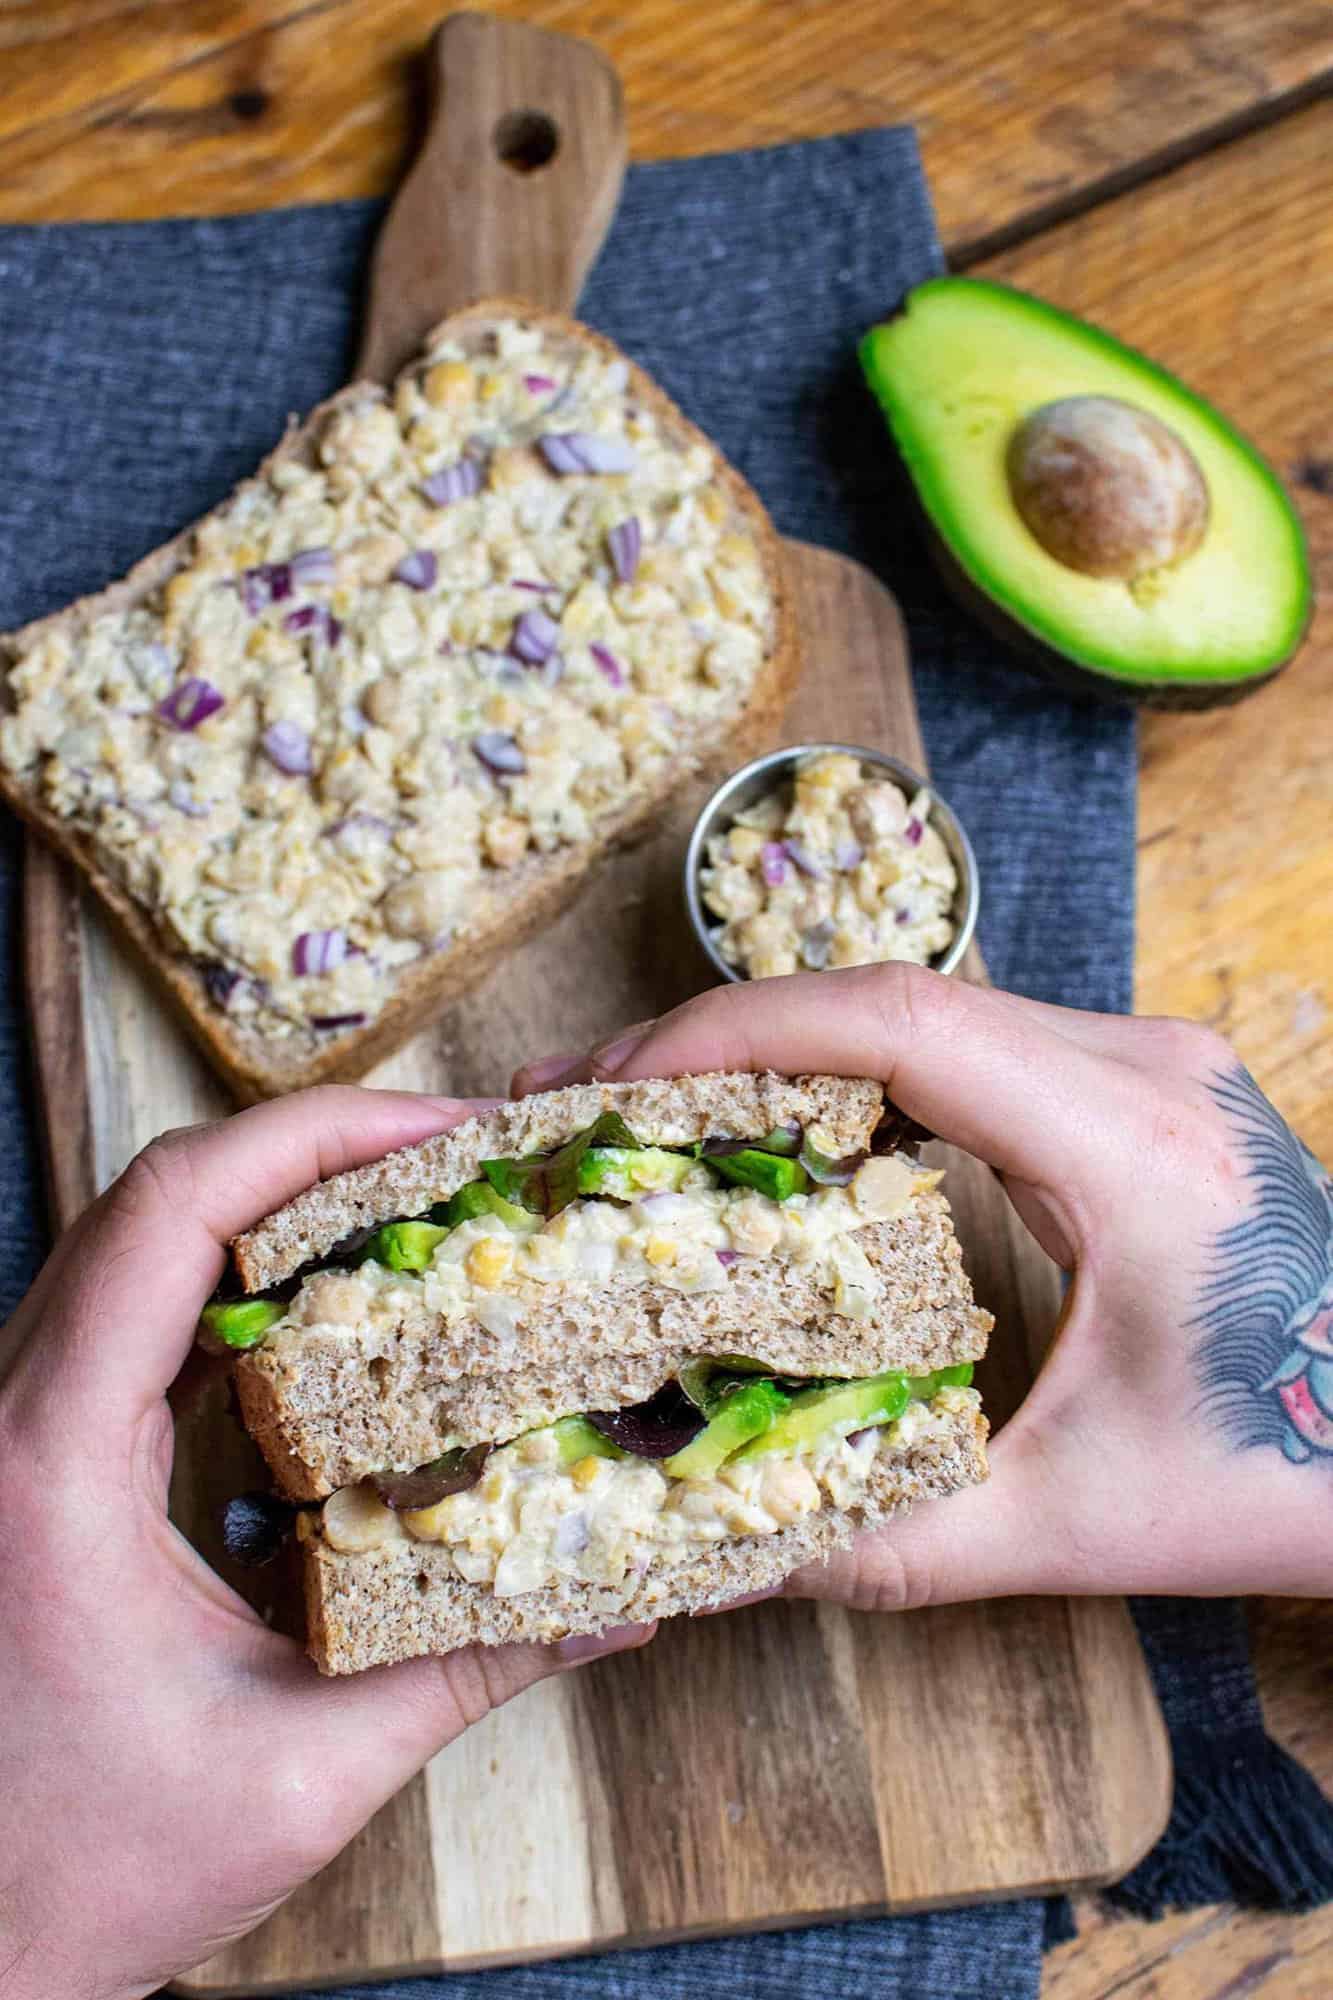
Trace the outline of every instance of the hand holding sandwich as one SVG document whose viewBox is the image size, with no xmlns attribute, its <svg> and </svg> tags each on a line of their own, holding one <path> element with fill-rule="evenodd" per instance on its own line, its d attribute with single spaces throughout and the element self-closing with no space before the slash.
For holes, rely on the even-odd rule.
<svg viewBox="0 0 1333 2000">
<path fill-rule="evenodd" d="M 878 1610 L 1026 1592 L 1330 1593 L 1333 1580 L 1326 1530 L 1333 1432 L 1333 1182 L 1287 1127 L 1222 1038 L 1188 1022 L 1102 1017 L 1046 1006 L 897 965 L 720 988 L 584 1057 L 555 1058 L 519 1074 L 516 1089 L 546 1089 L 585 1077 L 617 1080 L 744 1068 L 878 1076 L 899 1109 L 997 1168 L 1022 1219 L 1072 1279 L 1057 1342 L 1026 1404 L 992 1445 L 990 1481 L 858 1540 L 853 1551 L 789 1580 L 787 1590 Z"/>
<path fill-rule="evenodd" d="M 319 1177 L 446 1129 L 470 1107 L 405 1095 L 333 1088 L 246 1112 L 223 1124 L 168 1135 L 146 1151 L 61 1242 L 0 1343 L 0 1531 L 5 1577 L 4 1647 L 0 1647 L 0 1844 L 8 1858 L 0 1886 L 0 1992 L 6 2000 L 83 1991 L 91 1978 L 106 1997 L 146 1993 L 253 1925 L 336 1852 L 431 1754 L 487 1712 L 561 1663 L 638 1637 L 576 1642 L 562 1655 L 534 1647 L 464 1651 L 328 1684 L 315 1676 L 297 1643 L 271 1632 L 196 1556 L 165 1517 L 172 1439 L 166 1392 L 190 1349 L 200 1309 L 220 1275 L 226 1239 Z"/>
</svg>

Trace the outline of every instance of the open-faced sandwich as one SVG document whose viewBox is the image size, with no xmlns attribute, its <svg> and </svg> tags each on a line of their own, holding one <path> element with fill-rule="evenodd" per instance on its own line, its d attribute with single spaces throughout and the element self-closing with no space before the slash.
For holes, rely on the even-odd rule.
<svg viewBox="0 0 1333 2000">
<path fill-rule="evenodd" d="M 241 1295 L 207 1308 L 205 1337 L 234 1350 L 239 1406 L 284 1498 L 297 1504 L 311 1653 L 333 1674 L 469 1643 L 551 1638 L 700 1609 L 769 1585 L 906 1506 L 984 1479 L 986 1425 L 970 1378 L 992 1322 L 974 1303 L 937 1173 L 920 1166 L 910 1128 L 871 1080 L 720 1073 L 665 1081 L 579 1086 L 536 1096 L 469 1119 L 448 1133 L 318 1184 L 233 1244 Z"/>
<path fill-rule="evenodd" d="M 572 320 L 494 299 L 445 320 L 392 388 L 355 384 L 315 411 L 221 507 L 102 593 L 0 640 L 0 794 L 80 867 L 232 1089 L 249 1098 L 364 1072 L 568 901 L 609 846 L 646 830 L 689 773 L 733 760 L 781 715 L 796 668 L 793 620 L 783 598 L 777 542 L 759 500 L 663 393 L 609 343 Z"/>
</svg>

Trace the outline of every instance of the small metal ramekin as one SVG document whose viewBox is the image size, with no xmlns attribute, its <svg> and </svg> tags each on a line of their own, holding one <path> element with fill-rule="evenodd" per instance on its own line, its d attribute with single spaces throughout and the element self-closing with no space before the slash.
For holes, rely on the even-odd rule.
<svg viewBox="0 0 1333 2000">
<path fill-rule="evenodd" d="M 940 835 L 955 865 L 957 888 L 951 913 L 956 932 L 950 946 L 931 961 L 934 969 L 948 974 L 958 966 L 975 931 L 979 905 L 978 871 L 973 848 L 961 822 L 933 783 L 892 755 L 860 746 L 837 743 L 805 743 L 772 751 L 734 771 L 711 795 L 694 823 L 684 862 L 684 896 L 694 933 L 714 967 L 724 979 L 739 982 L 749 976 L 723 959 L 713 940 L 721 922 L 707 913 L 700 888 L 700 872 L 707 860 L 707 841 L 728 826 L 738 811 L 791 782 L 797 764 L 816 755 L 840 752 L 887 773 L 910 798 L 923 788 L 931 797 L 930 822 Z"/>
</svg>

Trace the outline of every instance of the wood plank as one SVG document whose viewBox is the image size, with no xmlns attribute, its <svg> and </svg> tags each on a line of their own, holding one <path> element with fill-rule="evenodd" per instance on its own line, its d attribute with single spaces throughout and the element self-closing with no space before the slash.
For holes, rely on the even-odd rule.
<svg viewBox="0 0 1333 2000">
<path fill-rule="evenodd" d="M 625 78 L 634 156 L 648 159 L 815 136 L 899 119 L 918 123 L 946 243 L 965 245 L 1104 188 L 1305 90 L 1333 64 L 1333 9 L 1317 0 L 1216 0 L 1207 9 L 1103 6 L 1092 0 L 1031 0 L 1018 10 L 983 0 L 853 0 L 776 8 L 771 0 L 711 0 L 706 7 L 647 0 L 617 11 L 600 0 L 498 0 L 492 11 L 594 38 Z M 417 117 L 404 75 L 445 8 L 436 0 L 60 0 L 0 0 L 0 215 L 19 220 L 209 213 L 382 192 L 399 181 Z"/>
<path fill-rule="evenodd" d="M 1333 210 L 1327 200 L 1328 164 L 1333 155 L 1333 104 L 1320 104 L 1222 149 L 982 266 L 986 274 L 1032 289 L 1138 343 L 1233 415 L 1286 476 L 1304 516 L 1319 579 L 1320 607 L 1305 652 L 1277 681 L 1242 705 L 1203 716 L 1147 716 L 1142 731 L 1138 1009 L 1209 1019 L 1230 1036 L 1260 1081 L 1320 1156 L 1333 1159 L 1333 788 L 1333 441 L 1328 428 L 1327 393 L 1333 361 Z"/>
</svg>

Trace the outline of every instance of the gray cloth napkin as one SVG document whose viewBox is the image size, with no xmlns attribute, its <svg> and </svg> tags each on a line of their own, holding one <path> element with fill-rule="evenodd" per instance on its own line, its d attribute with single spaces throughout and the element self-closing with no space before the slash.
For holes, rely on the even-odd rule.
<svg viewBox="0 0 1333 2000">
<path fill-rule="evenodd" d="M 912 285 L 942 266 L 912 133 L 891 129 L 759 152 L 635 167 L 580 310 L 646 365 L 754 483 L 784 530 L 867 559 L 898 594 L 908 618 L 920 705 L 933 769 L 974 835 L 982 879 L 981 940 L 997 983 L 1069 1005 L 1123 1011 L 1131 997 L 1135 767 L 1133 727 L 1126 715 L 1069 700 L 1014 665 L 935 588 L 896 488 L 887 438 L 856 376 L 854 341 Z M 289 412 L 303 410 L 346 378 L 365 262 L 382 207 L 363 202 L 217 220 L 0 229 L 0 369 L 10 407 L 9 465 L 0 492 L 0 630 L 100 585 L 225 494 L 273 442 Z M 1038 1991 L 1045 1910 L 1029 1901 L 450 1978 L 452 2000 L 664 1999 L 704 1991 L 925 2000 L 1024 2000 Z M 0 1161 L 0 1196 L 10 1223 L 0 1250 L 0 1304 L 13 1304 L 44 1246 L 15 965 L 16 832 L 4 822 L 0 899 L 9 947 L 0 999 L 0 1116 L 11 1139 Z M 1187 1699 L 1203 1651 L 1227 1700 L 1209 1724 L 1225 1753 L 1231 1721 L 1263 1742 L 1239 1623 L 1224 1609 L 1185 1612 L 1155 1659 L 1160 1684 Z M 390 1996 L 442 1994 L 447 1987 L 431 1980 L 354 1990 Z M 1154 1882 L 1158 1901 L 1175 1893 L 1170 1866 Z M 1194 1894 L 1216 1882 L 1204 1870 L 1189 1877 Z"/>
</svg>

